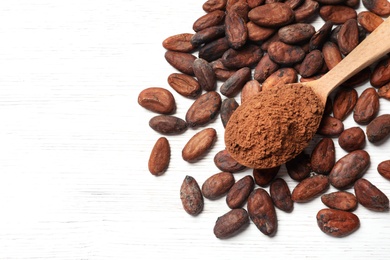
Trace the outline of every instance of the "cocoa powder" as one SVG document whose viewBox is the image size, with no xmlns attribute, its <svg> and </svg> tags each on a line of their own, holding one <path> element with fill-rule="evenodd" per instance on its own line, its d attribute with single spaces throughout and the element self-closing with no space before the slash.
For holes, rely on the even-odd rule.
<svg viewBox="0 0 390 260">
<path fill-rule="evenodd" d="M 271 88 L 254 97 L 246 103 L 241 105 L 231 117 L 226 127 L 225 134 L 225 140 L 226 148 L 236 160 L 242 164 L 252 168 L 270 168 L 282 164 L 295 157 L 307 144 L 312 138 L 315 133 L 320 122 L 324 108 L 316 95 L 308 88 L 301 85 L 297 86 L 291 86 L 287 85 L 281 88 Z"/>
</svg>

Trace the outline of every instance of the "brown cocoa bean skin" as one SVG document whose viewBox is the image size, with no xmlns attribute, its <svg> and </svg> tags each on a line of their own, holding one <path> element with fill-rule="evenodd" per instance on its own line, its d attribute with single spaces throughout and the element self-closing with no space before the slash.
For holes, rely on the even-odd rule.
<svg viewBox="0 0 390 260">
<path fill-rule="evenodd" d="M 201 47 L 198 54 L 199 58 L 202 58 L 209 62 L 211 62 L 218 59 L 222 57 L 222 56 L 230 47 L 228 41 L 226 37 L 223 37 L 208 43 Z"/>
<path fill-rule="evenodd" d="M 183 181 L 180 191 L 180 196 L 183 208 L 189 214 L 195 216 L 199 214 L 203 210 L 204 206 L 204 200 L 199 186 L 196 180 L 191 176 L 187 175 Z"/>
<path fill-rule="evenodd" d="M 313 199 L 319 195 L 320 194 L 326 191 L 329 187 L 329 181 L 327 176 L 323 175 L 314 175 L 312 176 L 307 178 L 303 180 L 293 189 L 292 194 L 292 200 L 295 202 L 307 202 Z"/>
<path fill-rule="evenodd" d="M 323 209 L 318 212 L 316 217 L 317 219 L 317 223 L 319 227 L 324 233 L 333 237 L 344 237 L 349 235 L 354 232 L 358 229 L 360 225 L 360 221 L 356 214 L 346 211 L 339 210 L 333 209 Z"/>
<path fill-rule="evenodd" d="M 220 94 L 214 91 L 210 91 L 203 94 L 196 99 L 187 111 L 185 119 L 189 127 L 194 127 L 204 125 L 208 123 L 214 119 L 219 113 L 222 101 Z"/>
<path fill-rule="evenodd" d="M 373 120 L 377 115 L 379 112 L 379 106 L 380 106 L 378 93 L 377 92 L 375 88 L 366 88 L 362 93 L 358 99 L 355 107 L 353 117 L 355 122 L 359 124 L 367 124 Z"/>
<path fill-rule="evenodd" d="M 280 166 L 275 167 L 266 169 L 253 169 L 252 174 L 254 178 L 256 184 L 262 187 L 265 187 L 269 185 L 276 176 L 278 173 L 280 169 Z"/>
<path fill-rule="evenodd" d="M 138 97 L 138 101 L 139 105 L 153 112 L 164 114 L 171 114 L 175 112 L 176 108 L 176 103 L 174 97 L 170 91 L 166 89 L 158 87 L 150 87 L 152 88 L 147 88 L 141 91 Z"/>
<path fill-rule="evenodd" d="M 248 14 L 249 19 L 260 26 L 269 27 L 280 27 L 292 23 L 294 19 L 294 13 L 292 9 L 287 5 L 283 3 L 270 3 L 253 8 Z"/>
<path fill-rule="evenodd" d="M 329 180 L 331 185 L 338 189 L 345 189 L 351 186 L 358 179 L 363 175 L 370 163 L 370 155 L 366 151 L 362 150 L 356 150 L 347 154 L 341 158 L 337 161 L 336 161 L 335 165 L 329 174 Z"/>
<path fill-rule="evenodd" d="M 214 91 L 216 88 L 216 80 L 217 80 L 213 69 L 211 65 L 205 60 L 201 58 L 197 58 L 194 62 L 193 64 L 193 68 L 194 74 L 196 77 L 202 89 L 206 91 Z"/>
<path fill-rule="evenodd" d="M 220 114 L 221 120 L 223 124 L 224 128 L 225 128 L 230 118 L 233 113 L 238 107 L 239 105 L 234 98 L 227 98 L 222 101 L 222 102 Z"/>
<path fill-rule="evenodd" d="M 359 85 L 368 81 L 370 77 L 371 71 L 370 67 L 365 67 L 367 68 L 362 69 L 359 73 L 353 76 L 346 81 L 342 84 L 339 86 L 344 87 L 354 87 L 359 86 Z"/>
<path fill-rule="evenodd" d="M 311 154 L 311 167 L 313 171 L 319 174 L 329 174 L 335 163 L 336 158 L 335 153 L 335 148 L 333 140 L 330 138 L 324 138 L 318 142 L 314 148 Z"/>
<path fill-rule="evenodd" d="M 165 39 L 162 44 L 165 49 L 173 51 L 186 52 L 191 52 L 195 50 L 196 46 L 194 46 L 191 42 L 191 38 L 192 38 L 194 34 L 190 33 L 183 33 L 179 34 L 173 35 Z"/>
<path fill-rule="evenodd" d="M 375 67 L 370 77 L 370 82 L 373 87 L 380 87 L 390 82 L 390 57 L 386 56 L 386 58 L 385 58 L 378 63 Z"/>
<path fill-rule="evenodd" d="M 389 211 L 389 200 L 387 196 L 378 188 L 366 179 L 362 178 L 355 182 L 354 187 L 355 194 L 357 199 L 359 203 L 368 209 L 373 210 L 371 211 L 385 212 Z"/>
<path fill-rule="evenodd" d="M 306 55 L 300 66 L 299 73 L 302 77 L 310 77 L 315 75 L 320 71 L 323 66 L 324 62 L 323 56 L 321 51 L 317 50 L 312 51 Z"/>
<path fill-rule="evenodd" d="M 252 191 L 248 199 L 247 206 L 248 213 L 252 221 L 260 231 L 264 234 L 268 236 L 272 236 L 276 233 L 277 227 L 277 217 L 275 207 L 271 198 L 267 191 L 261 188 L 258 188 Z"/>
<path fill-rule="evenodd" d="M 331 21 L 327 21 L 320 27 L 310 39 L 309 45 L 310 49 L 310 50 L 321 49 L 324 43 L 327 41 L 332 29 L 333 25 L 333 24 Z"/>
<path fill-rule="evenodd" d="M 206 12 L 208 13 L 217 10 L 225 10 L 226 5 L 227 1 L 228 0 L 208 0 L 202 5 L 202 9 Z"/>
<path fill-rule="evenodd" d="M 221 81 L 225 81 L 233 75 L 237 70 L 231 70 L 225 67 L 222 62 L 221 59 L 222 58 L 220 58 L 216 60 L 211 62 L 210 64 L 211 64 L 217 79 Z"/>
<path fill-rule="evenodd" d="M 185 74 L 192 76 L 194 75 L 193 69 L 192 65 L 196 58 L 197 57 L 189 53 L 186 53 L 174 51 L 167 51 L 165 54 L 165 58 L 168 63 L 173 67 L 179 71 Z"/>
<path fill-rule="evenodd" d="M 201 130 L 191 137 L 189 141 L 187 142 L 182 151 L 182 159 L 188 162 L 194 162 L 198 160 L 208 152 L 208 151 L 215 142 L 217 138 L 217 134 L 214 128 L 206 128 L 202 130 Z"/>
<path fill-rule="evenodd" d="M 366 130 L 367 139 L 372 143 L 376 143 L 386 139 L 390 134 L 390 114 L 384 114 L 379 116 L 374 119 L 367 125 Z"/>
<path fill-rule="evenodd" d="M 168 83 L 176 92 L 185 97 L 190 98 L 194 98 L 198 97 L 201 93 L 202 90 L 197 80 L 195 79 L 191 76 L 185 74 L 179 73 L 173 73 L 168 76 Z"/>
<path fill-rule="evenodd" d="M 349 192 L 343 191 L 337 191 L 331 193 L 325 194 L 321 196 L 321 200 L 324 204 L 330 208 L 335 209 L 347 211 L 352 211 L 356 209 L 357 205 L 357 199 L 355 195 Z"/>
<path fill-rule="evenodd" d="M 263 57 L 260 60 L 254 69 L 254 79 L 262 83 L 273 73 L 279 69 L 279 65 L 277 63 L 270 59 L 268 53 L 265 53 Z"/>
<path fill-rule="evenodd" d="M 385 178 L 389 180 L 390 180 L 390 160 L 385 160 L 378 164 L 377 169 L 377 170 L 381 176 L 382 175 Z"/>
<path fill-rule="evenodd" d="M 170 115 L 159 115 L 154 117 L 149 120 L 149 126 L 154 130 L 162 134 L 178 134 L 182 133 L 187 130 L 187 122 L 182 119 L 178 117 Z"/>
<path fill-rule="evenodd" d="M 261 84 L 256 80 L 249 80 L 244 86 L 241 91 L 241 105 L 252 97 L 260 93 L 262 90 Z"/>
<path fill-rule="evenodd" d="M 225 36 L 225 26 L 223 25 L 219 25 L 217 26 L 213 26 L 202 30 L 195 33 L 191 38 L 191 44 L 195 46 L 199 46 L 203 44 L 208 43 L 214 40 L 216 40 L 220 38 Z"/>
<path fill-rule="evenodd" d="M 389 82 L 378 89 L 378 95 L 382 98 L 386 98 L 384 99 L 390 100 L 390 82 Z"/>
<path fill-rule="evenodd" d="M 294 23 L 296 24 L 287 25 L 279 29 L 278 32 L 280 40 L 281 41 L 288 44 L 298 44 L 308 40 L 315 34 L 315 29 L 313 25 L 306 23 Z"/>
<path fill-rule="evenodd" d="M 286 166 L 287 172 L 290 177 L 294 180 L 299 181 L 301 181 L 309 176 L 311 172 L 311 163 L 310 165 L 311 160 L 309 155 L 303 152 L 293 159 L 289 161 L 285 164 Z"/>
<path fill-rule="evenodd" d="M 376 29 L 383 21 L 383 19 L 379 16 L 372 12 L 368 11 L 363 11 L 359 13 L 358 12 L 357 19 L 359 23 L 366 31 L 370 33 Z"/>
<path fill-rule="evenodd" d="M 151 174 L 158 176 L 162 175 L 167 169 L 169 165 L 171 153 L 170 149 L 170 145 L 168 139 L 164 137 L 160 137 L 156 142 L 151 152 L 148 163 L 148 168 Z"/>
<path fill-rule="evenodd" d="M 206 179 L 202 186 L 201 190 L 204 197 L 211 200 L 215 200 L 221 197 L 227 193 L 233 185 L 234 185 L 235 181 L 233 174 L 229 172 L 220 172 L 213 175 Z"/>
<path fill-rule="evenodd" d="M 258 42 L 263 41 L 271 37 L 276 31 L 276 29 L 275 28 L 271 28 L 259 26 L 253 22 L 251 21 L 250 20 L 247 24 L 248 36 L 248 40 L 250 40 L 254 42 Z"/>
<path fill-rule="evenodd" d="M 268 53 L 270 58 L 275 62 L 281 65 L 290 65 L 301 62 L 304 58 L 305 57 L 305 53 L 303 49 L 299 46 L 297 45 L 292 45 L 286 44 L 280 41 L 276 41 L 271 43 L 268 48 Z"/>
<path fill-rule="evenodd" d="M 242 89 L 246 82 L 250 80 L 251 74 L 251 69 L 248 67 L 244 67 L 235 72 L 232 76 L 223 83 L 220 88 L 220 93 L 227 97 L 233 97 L 238 94 L 238 92 Z"/>
<path fill-rule="evenodd" d="M 235 235 L 236 235 L 249 225 L 249 218 L 248 214 L 246 210 L 242 208 L 238 209 L 233 209 L 218 218 L 215 224 L 213 231 L 215 236 L 220 239 L 224 239 L 229 238 Z"/>
<path fill-rule="evenodd" d="M 325 62 L 329 70 L 330 70 L 336 66 L 343 58 L 339 48 L 336 43 L 330 41 L 326 41 L 328 42 L 325 42 L 322 49 L 322 53 L 324 58 L 324 62 Z"/>
<path fill-rule="evenodd" d="M 386 16 L 390 14 L 390 5 L 389 1 L 385 0 L 362 0 L 363 5 L 370 11 L 380 16 Z"/>
<path fill-rule="evenodd" d="M 296 83 L 298 80 L 298 74 L 296 70 L 292 68 L 286 67 L 284 67 L 279 69 L 273 73 L 263 82 L 262 86 L 262 90 L 268 90 L 266 89 L 281 87 L 286 84 L 292 83 Z"/>
<path fill-rule="evenodd" d="M 238 49 L 242 47 L 246 43 L 248 36 L 248 31 L 246 23 L 242 17 L 240 17 L 238 13 L 233 11 L 228 11 L 225 17 L 225 33 L 229 43 L 229 46 L 234 49 Z"/>
<path fill-rule="evenodd" d="M 277 178 L 271 183 L 270 188 L 270 195 L 272 200 L 277 208 L 286 212 L 290 212 L 293 210 L 294 204 L 294 203 L 291 197 L 291 192 L 285 180 L 281 178 Z"/>
<path fill-rule="evenodd" d="M 358 94 L 356 90 L 352 88 L 340 88 L 337 92 L 334 98 L 333 105 L 333 114 L 335 118 L 340 120 L 342 121 L 346 119 L 346 118 L 353 110 L 354 109 L 358 99 Z"/>
<path fill-rule="evenodd" d="M 230 209 L 238 208 L 242 207 L 246 202 L 249 195 L 253 190 L 254 188 L 254 182 L 253 178 L 249 175 L 247 175 L 242 178 L 235 183 L 230 189 L 227 194 L 226 198 L 226 202 Z"/>
<path fill-rule="evenodd" d="M 342 24 L 346 22 L 347 20 L 352 19 L 356 19 L 357 17 L 357 12 L 352 8 L 347 6 L 339 5 L 325 5 L 320 8 L 320 9 L 319 13 L 322 19 L 326 21 L 330 21 L 334 23 L 335 24 Z"/>
<path fill-rule="evenodd" d="M 351 151 L 363 149 L 366 143 L 366 137 L 364 132 L 362 128 L 361 128 L 357 126 L 356 127 L 352 127 L 344 130 L 340 135 L 338 138 L 338 142 L 341 148 L 348 152 L 353 152 Z"/>
<path fill-rule="evenodd" d="M 224 21 L 225 17 L 225 12 L 222 10 L 217 10 L 210 12 L 198 18 L 193 24 L 193 30 L 196 32 L 200 31 L 209 27 L 215 26 L 218 25 Z"/>
<path fill-rule="evenodd" d="M 334 117 L 330 116 L 324 116 L 321 122 L 317 132 L 318 134 L 330 137 L 337 136 L 339 136 L 342 132 L 344 129 L 344 125 L 342 121 Z"/>
<path fill-rule="evenodd" d="M 318 13 L 320 6 L 318 2 L 317 1 L 309 0 L 304 0 L 302 4 L 300 5 L 295 9 L 294 10 L 295 18 L 295 22 L 306 22 L 308 21 Z"/>
<path fill-rule="evenodd" d="M 225 52 L 222 57 L 221 60 L 224 66 L 229 69 L 240 69 L 244 67 L 252 67 L 258 63 L 262 57 L 263 56 L 263 52 L 259 46 L 252 44 L 247 44 L 247 45 L 241 48 L 240 50 L 230 49 Z"/>
<path fill-rule="evenodd" d="M 356 19 L 350 19 L 348 20 L 342 24 L 339 32 L 337 36 L 337 41 L 340 51 L 343 55 L 346 55 L 350 53 L 359 43 L 359 31 L 357 21 Z"/>
<path fill-rule="evenodd" d="M 230 156 L 230 155 L 225 149 L 220 151 L 214 156 L 214 162 L 218 169 L 222 170 L 220 171 L 225 171 L 229 172 L 234 173 L 244 170 L 246 167 L 240 164 Z"/>
</svg>

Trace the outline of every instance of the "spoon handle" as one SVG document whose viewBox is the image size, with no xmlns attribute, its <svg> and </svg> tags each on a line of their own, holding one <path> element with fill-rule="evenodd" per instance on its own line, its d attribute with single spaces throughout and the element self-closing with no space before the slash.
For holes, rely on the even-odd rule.
<svg viewBox="0 0 390 260">
<path fill-rule="evenodd" d="M 351 77 L 361 70 L 370 65 L 386 54 L 390 52 L 390 18 L 388 18 L 369 35 L 340 62 L 332 69 L 317 81 L 318 83 L 314 86 L 312 86 L 313 90 L 325 101 L 331 91 Z"/>
</svg>

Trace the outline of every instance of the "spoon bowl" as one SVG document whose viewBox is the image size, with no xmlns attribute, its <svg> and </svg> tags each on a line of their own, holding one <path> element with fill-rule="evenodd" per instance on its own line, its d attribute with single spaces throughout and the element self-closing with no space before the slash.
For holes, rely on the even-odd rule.
<svg viewBox="0 0 390 260">
<path fill-rule="evenodd" d="M 320 124 L 328 95 L 337 87 L 364 68 L 370 65 L 385 55 L 390 52 L 390 18 L 388 18 L 339 63 L 327 73 L 317 80 L 301 83 L 287 84 L 277 88 L 271 88 L 261 92 L 237 108 L 231 117 L 225 129 L 225 141 L 226 149 L 235 160 L 248 167 L 259 169 L 276 167 L 292 159 L 302 152 L 315 135 Z"/>
</svg>

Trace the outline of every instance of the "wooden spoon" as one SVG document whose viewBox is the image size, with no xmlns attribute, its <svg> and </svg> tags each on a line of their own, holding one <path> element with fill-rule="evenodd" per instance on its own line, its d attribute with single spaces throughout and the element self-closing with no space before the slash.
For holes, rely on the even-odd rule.
<svg viewBox="0 0 390 260">
<path fill-rule="evenodd" d="M 328 95 L 337 87 L 355 74 L 390 52 L 390 18 L 388 18 L 339 63 L 332 69 L 318 80 L 302 83 L 287 84 L 281 87 L 261 92 L 243 104 L 234 112 L 225 128 L 225 139 L 226 149 L 235 160 L 248 167 L 259 169 L 276 167 L 292 159 L 302 152 L 316 133 L 320 123 Z"/>
</svg>

